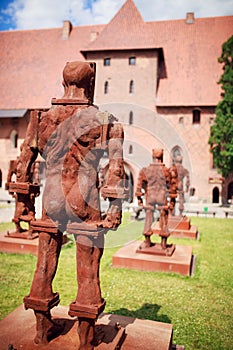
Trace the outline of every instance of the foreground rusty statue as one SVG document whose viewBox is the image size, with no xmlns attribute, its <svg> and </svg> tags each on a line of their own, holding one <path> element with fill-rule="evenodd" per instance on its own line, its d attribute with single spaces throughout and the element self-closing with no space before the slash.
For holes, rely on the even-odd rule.
<svg viewBox="0 0 233 350">
<path fill-rule="evenodd" d="M 190 184 L 190 180 L 189 171 L 183 167 L 182 162 L 182 156 L 177 156 L 175 159 L 175 165 L 177 170 L 178 176 L 178 181 L 177 192 L 179 200 L 179 215 L 182 216 L 184 209 L 184 194 L 185 193 L 183 192 L 188 192 Z M 184 190 L 184 180 L 186 177 L 185 190 L 185 191 Z"/>
<path fill-rule="evenodd" d="M 55 275 L 62 243 L 62 235 L 64 231 L 75 234 L 77 254 L 77 270 L 78 292 L 75 301 L 70 305 L 69 314 L 78 317 L 79 323 L 80 350 L 90 350 L 94 348 L 94 326 L 99 314 L 104 310 L 105 302 L 101 295 L 99 276 L 99 266 L 104 247 L 104 234 L 110 229 L 116 229 L 121 222 L 122 208 L 122 201 L 126 196 L 124 180 L 125 176 L 124 172 L 122 147 L 123 139 L 123 129 L 121 125 L 115 122 L 116 118 L 106 112 L 101 113 L 93 103 L 95 76 L 95 63 L 71 62 L 66 64 L 63 73 L 64 96 L 60 99 L 52 99 L 52 107 L 46 112 L 32 112 L 30 121 L 17 168 L 17 181 L 21 183 L 28 183 L 30 165 L 35 159 L 39 151 L 46 163 L 46 181 L 43 197 L 42 219 L 31 222 L 32 229 L 39 233 L 38 261 L 29 295 L 24 298 L 25 308 L 33 308 L 36 317 L 37 327 L 35 343 L 47 343 L 53 333 L 59 330 L 51 317 L 50 310 L 59 303 L 59 294 L 53 292 L 52 282 Z M 101 157 L 107 150 L 109 157 L 108 177 L 106 183 L 101 189 L 102 196 L 109 199 L 109 209 L 105 216 L 101 217 L 99 193 L 98 175 L 97 171 Z"/>
<path fill-rule="evenodd" d="M 137 188 L 135 194 L 138 199 L 138 204 L 144 207 L 146 214 L 144 229 L 143 233 L 145 237 L 145 240 L 141 248 L 149 248 L 154 245 L 151 241 L 151 235 L 153 234 L 152 225 L 154 218 L 154 210 L 157 209 L 160 213 L 159 221 L 160 227 L 161 246 L 160 247 L 162 252 L 168 253 L 167 239 L 170 235 L 168 229 L 168 218 L 169 214 L 173 209 L 176 196 L 176 191 L 177 175 L 175 167 L 168 169 L 163 163 L 163 149 L 153 149 L 152 154 L 153 162 L 147 167 L 141 169 L 139 173 Z M 142 196 L 145 196 L 145 204 L 144 206 Z M 170 202 L 167 198 L 171 198 Z M 158 255 L 160 252 L 158 249 Z"/>
</svg>

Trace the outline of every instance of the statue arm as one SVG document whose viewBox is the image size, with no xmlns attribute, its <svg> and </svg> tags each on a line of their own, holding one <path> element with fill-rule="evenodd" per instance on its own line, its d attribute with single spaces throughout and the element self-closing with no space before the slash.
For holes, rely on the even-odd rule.
<svg viewBox="0 0 233 350">
<path fill-rule="evenodd" d="M 137 187 L 136 189 L 135 196 L 137 197 L 138 201 L 138 205 L 142 206 L 143 205 L 143 201 L 142 197 L 143 197 L 146 191 L 147 187 L 147 184 L 144 168 L 140 170 L 138 177 Z M 144 191 L 144 192 L 142 191 L 143 189 Z"/>
<path fill-rule="evenodd" d="M 30 182 L 32 173 L 31 172 L 31 167 L 36 158 L 38 154 L 37 141 L 37 135 L 39 123 L 38 111 L 32 111 L 30 115 L 30 120 L 27 128 L 25 140 L 21 146 L 21 152 L 17 162 L 17 168 L 16 172 L 17 182 Z"/>
<path fill-rule="evenodd" d="M 102 193 L 103 197 L 109 199 L 109 207 L 106 218 L 104 222 L 104 226 L 110 228 L 114 229 L 118 227 L 121 222 L 122 212 L 122 201 L 127 198 L 127 192 L 125 188 L 125 173 L 123 163 L 123 143 L 124 135 L 123 128 L 121 124 L 110 124 L 109 127 L 108 144 L 109 162 L 108 177 L 106 182 L 106 186 L 102 187 Z"/>
<path fill-rule="evenodd" d="M 186 180 L 186 192 L 188 192 L 190 185 L 190 180 L 189 171 L 186 169 L 185 168 L 186 172 L 185 170 Z"/>
</svg>

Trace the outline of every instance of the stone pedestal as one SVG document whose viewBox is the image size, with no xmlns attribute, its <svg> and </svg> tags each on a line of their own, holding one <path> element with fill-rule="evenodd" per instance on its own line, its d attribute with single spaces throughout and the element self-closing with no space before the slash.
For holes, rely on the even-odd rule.
<svg viewBox="0 0 233 350">
<path fill-rule="evenodd" d="M 37 238 L 38 238 L 38 234 L 36 233 L 31 233 L 30 231 L 26 230 L 21 232 L 14 231 L 10 232 L 8 231 L 5 235 L 5 237 L 9 238 L 13 238 L 26 239 L 31 240 Z"/>
<path fill-rule="evenodd" d="M 191 224 L 190 218 L 186 217 L 187 216 L 181 217 L 177 216 L 173 216 L 168 218 L 168 229 L 170 233 L 171 236 L 178 238 L 182 238 L 197 239 L 198 237 L 198 231 L 197 226 Z M 152 228 L 154 234 L 159 234 L 160 230 L 158 221 Z"/>
<path fill-rule="evenodd" d="M 151 247 L 145 247 L 144 244 L 141 244 L 136 251 L 137 253 L 150 254 L 165 256 L 172 256 L 175 250 L 175 245 L 171 244 L 167 244 L 166 249 L 163 249 L 160 243 L 152 243 Z"/>
<path fill-rule="evenodd" d="M 38 249 L 38 243 L 39 239 L 38 236 L 34 239 L 26 239 L 22 237 L 19 238 L 10 236 L 10 237 L 5 233 L 4 232 L 0 232 L 0 252 L 8 253 L 12 253 L 27 254 L 37 255 Z M 65 245 L 68 241 L 67 235 L 63 234 L 63 240 L 62 244 Z M 15 233 L 9 232 L 10 234 L 14 234 Z"/>
<path fill-rule="evenodd" d="M 101 334 L 102 340 L 100 344 L 95 346 L 95 350 L 157 350 L 172 350 L 172 325 L 164 323 L 153 321 L 108 314 L 101 314 L 96 325 L 97 334 Z M 35 335 L 35 317 L 32 310 L 24 310 L 23 304 L 0 322 L 0 339 L 1 349 L 7 349 L 10 344 L 17 350 L 38 350 L 38 348 L 42 350 L 77 350 L 79 343 L 79 339 L 77 331 L 78 321 L 68 316 L 68 307 L 59 306 L 52 309 L 52 313 L 57 322 L 65 324 L 63 333 L 46 345 L 40 345 L 39 347 L 32 342 Z"/>
<path fill-rule="evenodd" d="M 33 239 L 25 239 L 12 237 L 8 237 L 8 235 L 3 232 L 0 232 L 0 251 L 6 253 L 11 253 L 28 254 L 37 255 L 38 245 L 38 238 Z"/>
<path fill-rule="evenodd" d="M 192 254 L 192 246 L 185 246 L 177 245 L 172 255 L 173 256 L 166 256 L 150 254 L 140 253 L 137 252 L 139 247 L 141 243 L 140 241 L 133 241 L 126 244 L 121 248 L 113 255 L 112 262 L 112 267 L 118 267 L 134 269 L 144 271 L 151 271 L 164 272 L 177 273 L 186 276 L 190 276 L 194 271 L 194 262 L 195 260 Z"/>
</svg>

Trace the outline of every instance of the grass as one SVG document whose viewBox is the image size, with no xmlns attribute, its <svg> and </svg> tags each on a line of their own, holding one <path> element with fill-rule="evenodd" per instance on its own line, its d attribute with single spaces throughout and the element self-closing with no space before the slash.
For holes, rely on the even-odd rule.
<svg viewBox="0 0 233 350">
<path fill-rule="evenodd" d="M 173 324 L 173 343 L 185 345 L 185 350 L 233 350 L 232 336 L 233 312 L 233 297 L 232 293 L 233 283 L 232 259 L 233 243 L 233 221 L 229 219 L 205 218 L 192 218 L 191 222 L 199 227 L 200 237 L 198 241 L 183 239 L 168 238 L 174 243 L 184 245 L 192 245 L 194 253 L 197 257 L 196 270 L 193 277 L 182 276 L 175 274 L 148 272 L 143 272 L 125 269 L 111 268 L 112 256 L 119 248 L 124 243 L 134 239 L 142 239 L 141 233 L 143 228 L 143 221 L 131 222 L 126 215 L 124 221 L 118 231 L 108 233 L 106 237 L 106 247 L 101 263 L 101 282 L 102 294 L 107 302 L 105 312 L 134 317 L 154 320 Z M 4 317 L 22 303 L 23 297 L 28 294 L 36 262 L 36 257 L 28 255 L 6 254 L 0 253 L 0 285 L 1 289 L 0 310 L 0 318 Z M 62 248 L 57 274 L 54 281 L 54 290 L 59 291 L 61 299 L 61 305 L 69 305 L 75 297 L 77 288 L 75 274 L 75 248 L 73 244 Z"/>
</svg>

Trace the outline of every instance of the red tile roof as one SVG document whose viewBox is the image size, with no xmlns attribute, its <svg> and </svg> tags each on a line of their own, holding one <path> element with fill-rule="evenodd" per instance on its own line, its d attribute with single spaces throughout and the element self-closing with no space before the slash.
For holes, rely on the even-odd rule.
<svg viewBox="0 0 233 350">
<path fill-rule="evenodd" d="M 201 106 L 206 105 L 213 106 L 217 104 L 220 98 L 221 88 L 217 83 L 222 73 L 222 67 L 218 62 L 218 58 L 221 54 L 222 50 L 222 44 L 232 35 L 233 23 L 233 16 L 227 16 L 225 17 L 205 18 L 195 19 L 195 24 L 186 24 L 184 20 L 148 23 L 150 29 L 158 39 L 160 44 L 163 48 L 164 57 L 166 68 L 167 78 L 161 79 L 157 97 L 157 105 L 166 106 L 188 106 L 186 105 Z"/>
<path fill-rule="evenodd" d="M 86 42 L 90 42 L 91 32 L 101 32 L 103 25 L 87 26 L 74 27 L 68 40 L 62 40 L 62 28 L 35 30 L 9 31 L 0 32 L 0 83 L 1 87 L 0 102 L 0 109 L 41 108 L 50 107 L 51 97 L 59 97 L 63 95 L 62 80 L 62 71 L 67 61 L 84 60 L 83 56 L 80 52 L 80 48 L 85 46 Z"/>
<path fill-rule="evenodd" d="M 104 29 L 101 33 L 96 40 L 87 47 L 87 51 L 115 50 L 124 49 L 135 49 L 149 47 L 154 47 L 153 40 L 152 36 L 148 36 L 146 25 L 137 8 L 132 0 L 127 0 L 119 11 L 110 22 L 106 25 Z"/>
<path fill-rule="evenodd" d="M 163 48 L 167 77 L 160 80 L 156 104 L 160 106 L 189 106 L 216 105 L 220 98 L 220 86 L 216 85 L 222 72 L 221 67 L 217 60 L 221 53 L 221 45 L 232 35 L 233 21 L 233 16 L 196 19 L 193 24 L 186 24 L 185 20 L 175 20 L 151 22 L 144 22 L 132 0 L 127 0 L 109 24 L 105 25 L 74 27 L 68 40 L 62 40 L 62 28 L 38 30 L 0 32 L 0 83 L 2 88 L 0 98 L 0 109 L 13 109 L 49 107 L 51 97 L 60 97 L 63 92 L 61 84 L 61 75 L 65 62 L 75 60 L 84 60 L 80 51 L 130 49 Z M 96 40 L 91 42 L 91 33 L 99 33 Z"/>
</svg>

